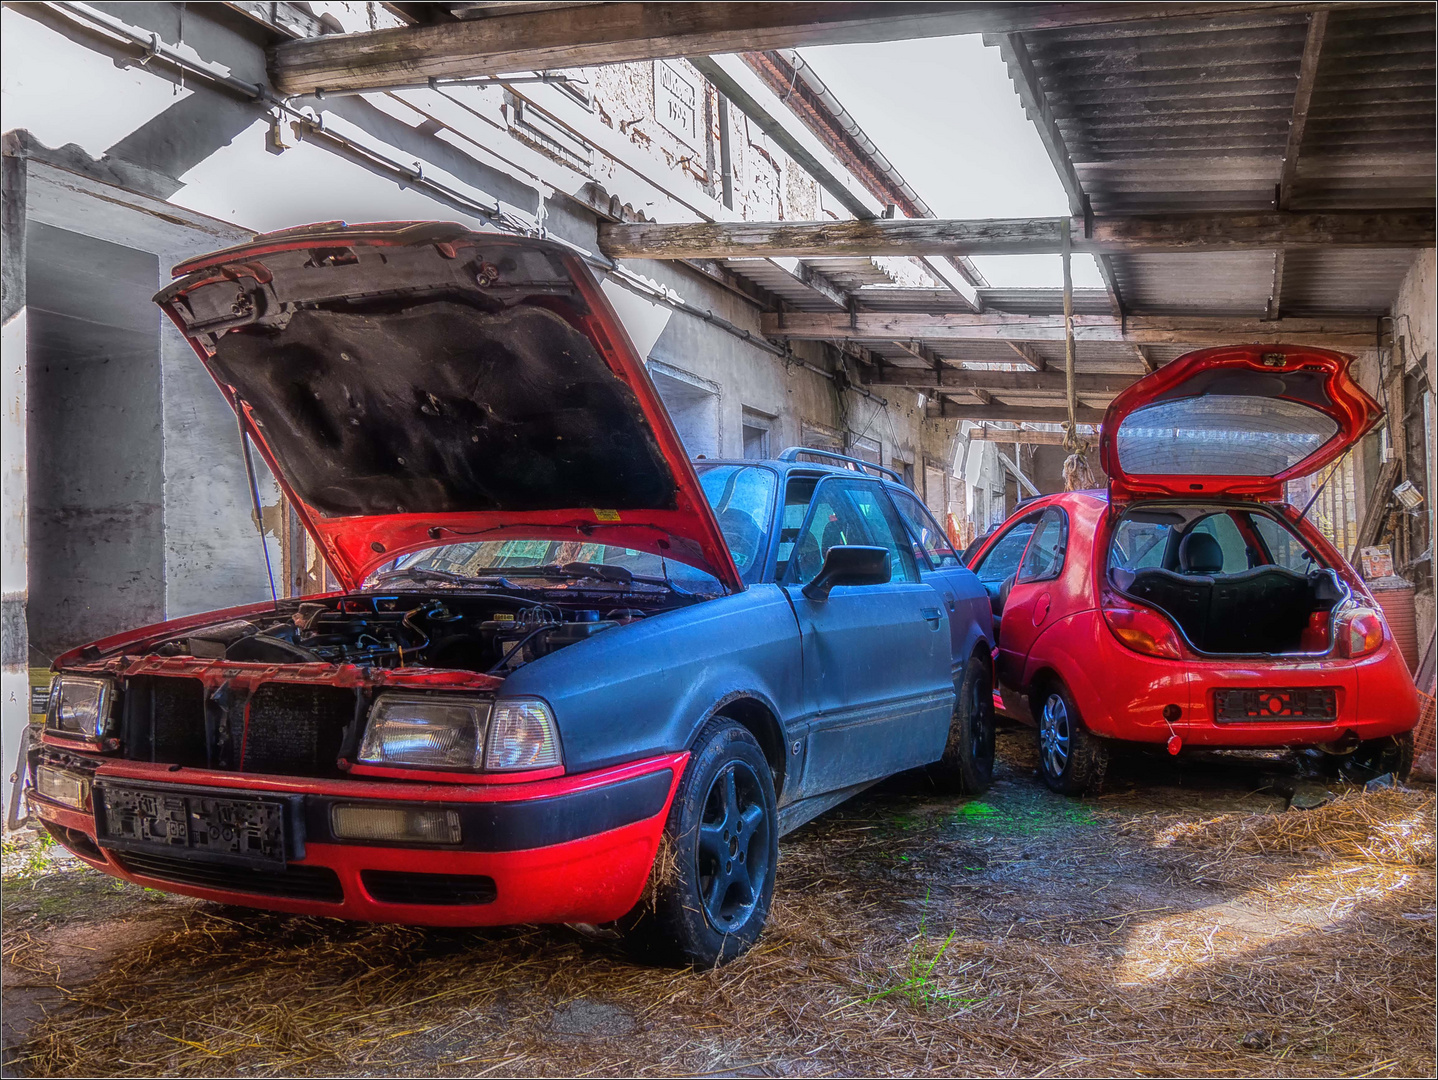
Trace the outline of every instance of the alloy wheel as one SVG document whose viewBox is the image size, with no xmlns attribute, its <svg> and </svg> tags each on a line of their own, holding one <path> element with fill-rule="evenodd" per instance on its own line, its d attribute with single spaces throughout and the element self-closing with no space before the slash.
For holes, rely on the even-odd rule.
<svg viewBox="0 0 1438 1080">
<path fill-rule="evenodd" d="M 716 775 L 707 795 L 698 834 L 698 862 L 700 898 L 709 921 L 721 933 L 734 933 L 748 921 L 761 897 L 768 872 L 771 824 L 766 810 L 759 779 L 747 762 L 730 760 Z"/>
<path fill-rule="evenodd" d="M 1062 696 L 1055 692 L 1049 695 L 1042 709 L 1040 731 L 1040 750 L 1044 766 L 1049 775 L 1055 777 L 1062 776 L 1069 760 L 1071 733 L 1070 719 Z"/>
</svg>

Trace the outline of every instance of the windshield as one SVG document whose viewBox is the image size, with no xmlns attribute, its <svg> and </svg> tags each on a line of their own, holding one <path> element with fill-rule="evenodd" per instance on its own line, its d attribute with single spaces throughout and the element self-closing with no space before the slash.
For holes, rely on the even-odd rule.
<svg viewBox="0 0 1438 1080">
<path fill-rule="evenodd" d="M 711 594 L 725 591 L 716 578 L 683 562 L 608 544 L 574 540 L 520 539 L 454 543 L 424 549 L 382 565 L 366 580 L 365 587 L 392 586 L 397 578 L 433 575 L 435 579 L 507 579 L 532 588 L 565 588 L 585 579 L 602 582 L 606 587 L 667 588 L 670 584 L 688 592 Z M 702 488 L 714 511 L 740 574 L 747 583 L 760 569 L 777 479 L 768 468 L 742 465 L 714 465 L 699 472 Z"/>
</svg>

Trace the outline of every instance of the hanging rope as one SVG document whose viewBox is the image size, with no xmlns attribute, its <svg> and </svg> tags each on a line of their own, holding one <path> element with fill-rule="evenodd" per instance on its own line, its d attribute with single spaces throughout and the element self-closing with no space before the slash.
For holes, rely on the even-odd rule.
<svg viewBox="0 0 1438 1080">
<path fill-rule="evenodd" d="M 1084 455 L 1088 444 L 1078 437 L 1076 417 L 1078 405 L 1076 383 L 1071 262 L 1071 229 L 1069 219 L 1061 220 L 1061 245 L 1063 284 L 1063 305 L 1065 329 L 1065 363 L 1067 414 L 1063 444 L 1068 454 L 1063 467 L 1065 491 L 1090 489 L 1099 486 Z"/>
</svg>

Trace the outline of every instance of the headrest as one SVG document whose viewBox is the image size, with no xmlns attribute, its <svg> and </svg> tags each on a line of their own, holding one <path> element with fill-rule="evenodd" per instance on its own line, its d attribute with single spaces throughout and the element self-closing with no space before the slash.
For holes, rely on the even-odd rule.
<svg viewBox="0 0 1438 1080">
<path fill-rule="evenodd" d="M 1187 573 L 1206 574 L 1222 572 L 1224 557 L 1222 549 L 1216 538 L 1207 533 L 1192 532 L 1183 538 L 1179 550 L 1179 563 L 1181 571 Z"/>
</svg>

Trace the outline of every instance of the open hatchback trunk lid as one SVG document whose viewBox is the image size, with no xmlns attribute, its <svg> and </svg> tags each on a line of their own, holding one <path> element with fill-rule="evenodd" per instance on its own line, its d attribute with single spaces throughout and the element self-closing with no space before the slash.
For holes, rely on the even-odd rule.
<svg viewBox="0 0 1438 1080">
<path fill-rule="evenodd" d="M 1336 459 L 1373 427 L 1382 414 L 1378 405 L 1349 375 L 1349 355 L 1304 347 L 1250 345 L 1206 349 L 1186 354 L 1132 385 L 1112 401 L 1103 419 L 1099 458 L 1109 478 L 1110 500 L 1180 496 L 1234 496 L 1270 500 L 1281 499 L 1285 481 L 1310 474 Z"/>
<path fill-rule="evenodd" d="M 633 346 L 585 264 L 558 244 L 434 223 L 332 224 L 296 228 L 182 264 L 155 300 L 181 328 L 229 400 L 342 584 L 352 589 L 373 569 L 405 552 L 445 542 L 520 537 L 603 542 L 680 560 L 712 574 L 731 590 L 742 589 L 740 577 L 684 449 Z"/>
</svg>

